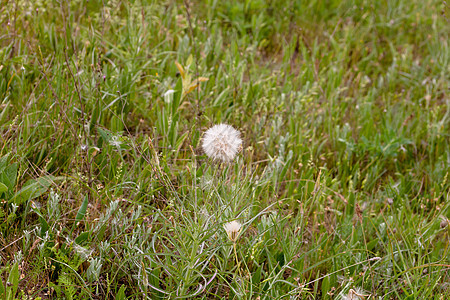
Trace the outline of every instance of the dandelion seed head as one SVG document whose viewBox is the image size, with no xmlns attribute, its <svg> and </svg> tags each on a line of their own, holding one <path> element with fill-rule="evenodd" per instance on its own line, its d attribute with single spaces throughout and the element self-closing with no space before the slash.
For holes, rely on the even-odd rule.
<svg viewBox="0 0 450 300">
<path fill-rule="evenodd" d="M 203 138 L 203 142 L 202 147 L 207 156 L 214 160 L 220 160 L 227 163 L 232 161 L 241 148 L 242 140 L 240 137 L 240 132 L 235 129 L 231 126 L 226 124 L 219 124 L 214 126 L 207 130 Z"/>
<path fill-rule="evenodd" d="M 224 224 L 224 228 L 227 234 L 229 239 L 234 242 L 236 241 L 238 237 L 242 226 L 239 222 L 235 221 L 234 221 Z"/>
</svg>

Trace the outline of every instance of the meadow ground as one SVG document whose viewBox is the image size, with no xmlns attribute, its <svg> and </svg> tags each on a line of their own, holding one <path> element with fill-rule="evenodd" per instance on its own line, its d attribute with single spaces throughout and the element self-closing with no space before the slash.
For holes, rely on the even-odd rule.
<svg viewBox="0 0 450 300">
<path fill-rule="evenodd" d="M 356 1 L 284 0 L 206 1 L 82 0 L 64 1 L 0 0 L 0 297 L 4 299 L 167 299 L 184 298 L 207 299 L 450 299 L 450 190 L 449 7 L 446 1 L 428 0 Z M 227 164 L 207 157 L 202 146 L 206 130 L 219 122 L 229 124 L 239 131 L 242 142 L 237 156 Z"/>
</svg>

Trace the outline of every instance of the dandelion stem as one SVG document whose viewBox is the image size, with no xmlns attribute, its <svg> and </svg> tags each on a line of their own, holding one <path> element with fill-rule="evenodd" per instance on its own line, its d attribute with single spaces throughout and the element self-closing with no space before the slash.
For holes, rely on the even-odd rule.
<svg viewBox="0 0 450 300">
<path fill-rule="evenodd" d="M 239 276 L 243 276 L 241 274 L 240 266 L 240 262 L 237 255 L 236 244 L 236 242 L 233 242 L 233 246 L 235 257 L 236 262 Z"/>
</svg>

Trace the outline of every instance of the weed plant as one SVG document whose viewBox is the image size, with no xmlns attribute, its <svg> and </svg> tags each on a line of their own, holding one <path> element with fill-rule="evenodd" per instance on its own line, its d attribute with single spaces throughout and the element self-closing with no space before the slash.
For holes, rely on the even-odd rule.
<svg viewBox="0 0 450 300">
<path fill-rule="evenodd" d="M 0 0 L 0 299 L 450 299 L 450 190 L 449 7 L 445 1 L 429 0 L 356 1 L 276 0 L 216 1 L 82 0 L 60 1 Z M 203 145 L 206 130 L 220 123 L 235 127 L 243 144 L 235 143 L 237 155 L 207 157 Z"/>
</svg>

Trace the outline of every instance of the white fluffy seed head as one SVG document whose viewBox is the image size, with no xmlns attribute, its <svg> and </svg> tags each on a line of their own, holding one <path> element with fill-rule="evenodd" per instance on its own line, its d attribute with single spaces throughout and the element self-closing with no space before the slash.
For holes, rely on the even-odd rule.
<svg viewBox="0 0 450 300">
<path fill-rule="evenodd" d="M 227 163 L 232 161 L 241 148 L 242 140 L 240 137 L 240 132 L 235 129 L 231 126 L 226 124 L 219 124 L 214 126 L 207 130 L 203 138 L 202 147 L 207 156 L 214 160 L 220 160 Z"/>
<path fill-rule="evenodd" d="M 224 228 L 227 234 L 229 239 L 234 242 L 236 241 L 239 235 L 241 228 L 242 225 L 238 222 L 237 221 L 234 221 L 224 224 Z"/>
</svg>

